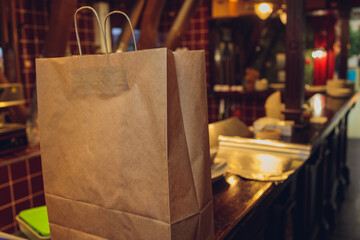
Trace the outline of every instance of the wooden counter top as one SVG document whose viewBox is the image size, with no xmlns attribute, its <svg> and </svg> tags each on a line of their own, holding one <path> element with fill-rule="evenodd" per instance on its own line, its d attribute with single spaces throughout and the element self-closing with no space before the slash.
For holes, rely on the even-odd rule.
<svg viewBox="0 0 360 240">
<path fill-rule="evenodd" d="M 224 178 L 213 183 L 214 218 L 215 232 L 215 239 L 224 239 L 232 235 L 233 231 L 246 221 L 248 217 L 255 214 L 260 211 L 264 206 L 269 204 L 286 186 L 292 179 L 296 177 L 298 170 L 283 182 L 264 182 L 247 180 L 234 175 L 226 175 Z M 316 98 L 320 101 L 322 106 L 320 116 L 327 117 L 328 121 L 324 124 L 310 124 L 304 128 L 296 130 L 292 137 L 281 139 L 284 141 L 293 143 L 310 144 L 313 146 L 313 151 L 330 132 L 346 115 L 355 104 L 358 98 L 359 93 L 355 93 L 348 99 L 334 98 L 323 95 L 315 95 L 309 100 Z M 259 227 L 261 227 L 261 222 L 259 222 Z"/>
<path fill-rule="evenodd" d="M 334 127 L 348 112 L 355 104 L 359 96 L 359 92 L 355 92 L 351 97 L 347 98 L 335 98 L 331 97 L 321 94 L 317 94 L 310 98 L 309 103 L 317 97 L 322 104 L 321 109 L 320 117 L 327 117 L 328 121 L 324 124 L 310 124 L 303 129 L 297 129 L 291 138 L 285 138 L 281 140 L 293 143 L 308 144 L 312 145 L 314 150 L 319 143 Z"/>
<path fill-rule="evenodd" d="M 213 195 L 214 213 L 215 219 L 214 223 L 215 235 L 215 239 L 222 239 L 231 231 L 233 227 L 240 223 L 245 216 L 259 203 L 262 198 L 270 193 L 273 188 L 273 183 L 247 180 L 241 178 L 235 175 L 229 175 L 225 178 L 213 183 Z M 231 183 L 228 182 L 230 178 Z"/>
</svg>

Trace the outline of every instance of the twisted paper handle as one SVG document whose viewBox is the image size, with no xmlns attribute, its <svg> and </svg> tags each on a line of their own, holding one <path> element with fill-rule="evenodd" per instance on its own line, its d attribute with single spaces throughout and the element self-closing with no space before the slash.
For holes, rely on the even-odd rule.
<svg viewBox="0 0 360 240">
<path fill-rule="evenodd" d="M 129 18 L 124 12 L 120 11 L 113 11 L 109 13 L 108 13 L 105 18 L 104 22 L 105 34 L 105 39 L 106 37 L 106 26 L 108 17 L 111 17 L 109 16 L 116 13 L 121 14 L 126 17 L 127 20 L 130 26 L 132 33 L 133 40 L 134 44 L 135 51 L 137 51 L 137 46 L 134 32 L 133 27 Z"/>
<path fill-rule="evenodd" d="M 105 37 L 103 28 L 100 22 L 99 16 L 98 15 L 94 8 L 93 8 L 89 6 L 84 6 L 77 9 L 74 15 L 74 19 L 75 31 L 78 45 L 79 51 L 79 55 L 82 56 L 82 52 L 81 47 L 80 40 L 78 32 L 77 21 L 76 17 L 78 12 L 84 9 L 90 9 L 95 15 L 97 19 L 98 23 L 100 27 L 103 38 L 105 44 L 106 54 L 108 54 L 108 49 L 106 39 Z M 106 23 L 106 20 L 105 21 Z"/>
</svg>

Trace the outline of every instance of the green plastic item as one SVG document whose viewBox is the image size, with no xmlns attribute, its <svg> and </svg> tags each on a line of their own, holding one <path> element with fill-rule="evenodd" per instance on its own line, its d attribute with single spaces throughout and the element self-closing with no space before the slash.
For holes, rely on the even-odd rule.
<svg viewBox="0 0 360 240">
<path fill-rule="evenodd" d="M 20 218 L 25 222 L 33 229 L 41 235 L 44 236 L 49 236 L 50 234 L 50 230 L 49 226 L 47 210 L 46 206 L 41 206 L 39 207 L 33 208 L 21 211 L 19 214 Z"/>
</svg>

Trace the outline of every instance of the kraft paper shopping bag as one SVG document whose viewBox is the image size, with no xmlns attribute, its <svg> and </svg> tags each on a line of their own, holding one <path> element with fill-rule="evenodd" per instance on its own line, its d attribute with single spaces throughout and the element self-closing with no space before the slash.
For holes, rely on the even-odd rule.
<svg viewBox="0 0 360 240">
<path fill-rule="evenodd" d="M 192 79 L 202 85 L 204 80 L 203 52 L 196 52 L 197 58 L 188 55 L 180 56 L 164 48 L 116 54 L 80 56 L 36 60 L 41 150 L 46 202 L 48 210 L 52 239 L 211 239 L 213 235 L 213 221 L 208 142 L 204 124 L 207 130 L 206 105 L 202 106 L 206 110 L 193 117 L 194 111 L 203 105 L 205 89 L 200 89 L 199 97 L 188 89 L 189 83 L 184 80 L 178 83 L 178 79 L 186 78 L 186 68 L 189 61 L 194 61 L 195 71 L 202 72 Z"/>
</svg>

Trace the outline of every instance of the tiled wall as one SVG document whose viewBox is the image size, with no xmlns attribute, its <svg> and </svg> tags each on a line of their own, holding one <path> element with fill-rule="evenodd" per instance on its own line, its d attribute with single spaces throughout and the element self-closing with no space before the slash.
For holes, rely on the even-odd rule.
<svg viewBox="0 0 360 240">
<path fill-rule="evenodd" d="M 42 175 L 41 162 L 40 157 L 29 158 L 18 162 L 0 167 L 0 231 L 11 233 L 18 231 L 18 227 L 15 221 L 15 217 L 20 211 L 34 207 L 40 206 L 45 204 Z"/>
<path fill-rule="evenodd" d="M 209 94 L 208 101 L 209 121 L 212 122 L 218 121 L 219 113 L 219 108 L 220 100 L 223 99 L 225 104 L 225 114 L 224 118 L 228 118 L 234 116 L 236 116 L 248 126 L 252 125 L 255 120 L 261 117 L 265 117 L 265 110 L 264 106 L 267 96 L 270 95 L 270 92 L 260 92 L 260 93 L 235 95 L 231 93 L 229 96 L 224 96 L 224 94 L 219 95 Z M 240 116 L 236 115 L 239 114 Z"/>
<path fill-rule="evenodd" d="M 48 20 L 48 12 L 47 10 L 49 6 L 47 0 L 27 1 L 29 0 L 16 0 L 16 15 L 19 28 L 19 44 L 20 62 L 21 76 L 25 89 L 25 97 L 28 105 L 29 105 L 32 97 L 35 80 L 35 58 L 40 57 L 45 41 L 45 35 L 47 30 Z"/>
<path fill-rule="evenodd" d="M 19 41 L 20 63 L 22 81 L 25 87 L 25 97 L 28 105 L 30 104 L 33 94 L 34 85 L 36 80 L 35 67 L 35 58 L 41 57 L 45 42 L 47 29 L 48 31 L 49 18 L 50 0 L 14 0 L 16 3 L 16 15 L 19 27 Z M 92 25 L 92 17 L 90 12 L 85 11 L 79 13 L 78 23 L 79 27 L 79 33 L 81 40 L 83 52 L 86 54 L 94 52 L 93 45 L 94 37 Z M 72 53 L 78 53 L 78 52 L 74 29 L 69 40 L 69 47 Z M 81 0 L 83 1 L 79 1 L 79 6 L 87 5 L 89 1 Z"/>
</svg>

